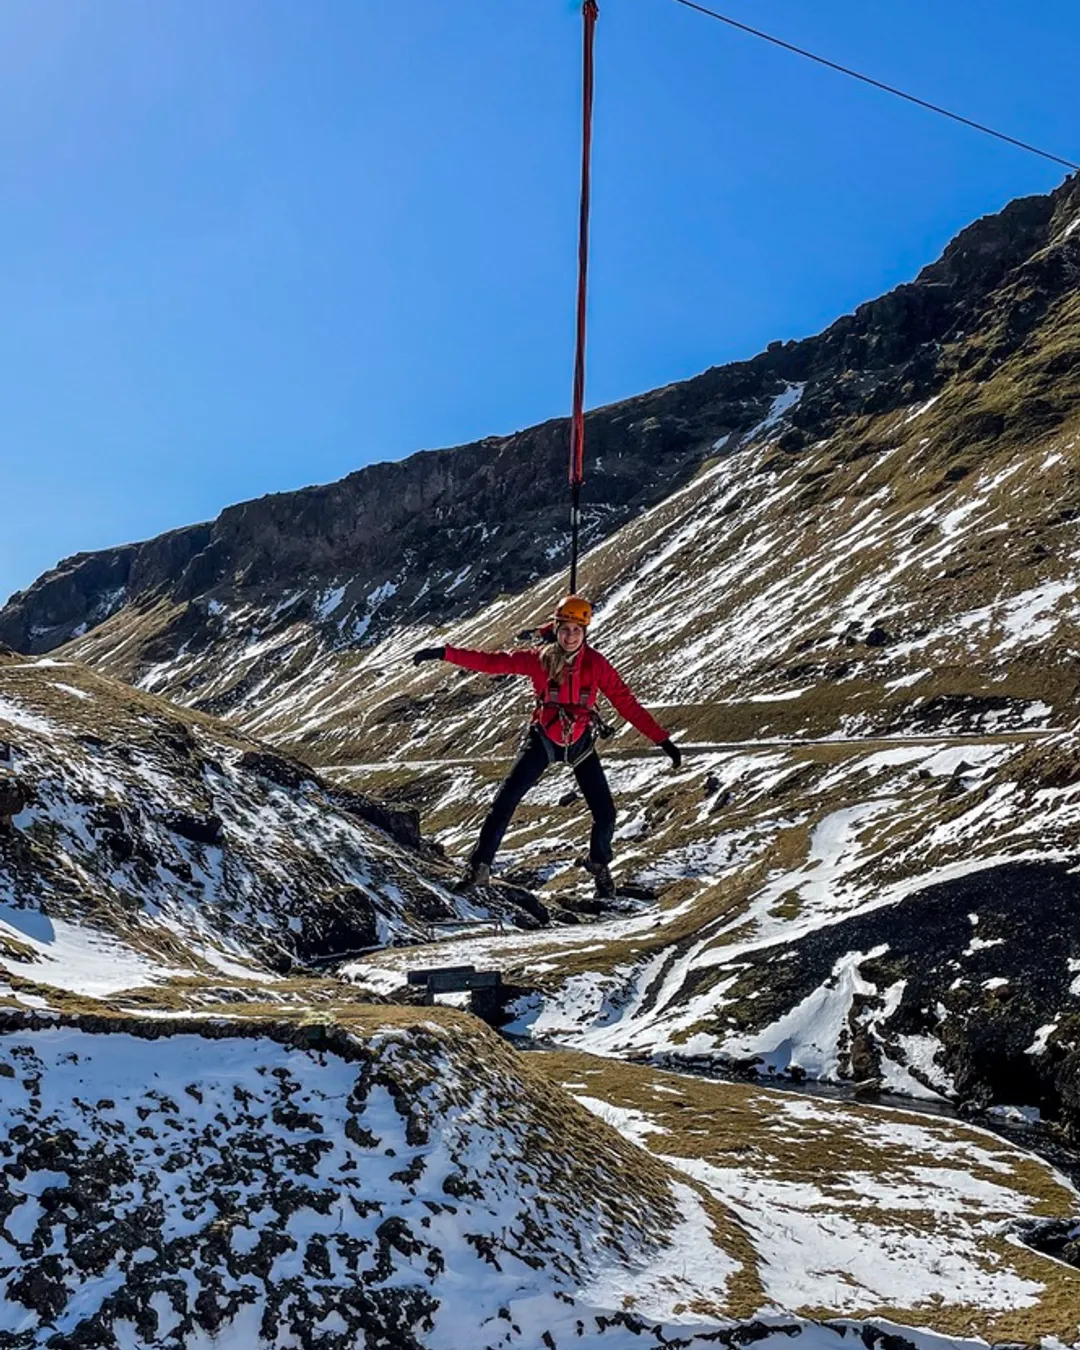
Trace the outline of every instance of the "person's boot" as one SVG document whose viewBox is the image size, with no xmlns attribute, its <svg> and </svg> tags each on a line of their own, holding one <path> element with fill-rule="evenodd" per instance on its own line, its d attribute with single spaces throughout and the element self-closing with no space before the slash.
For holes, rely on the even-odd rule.
<svg viewBox="0 0 1080 1350">
<path fill-rule="evenodd" d="M 617 898 L 617 889 L 608 864 L 588 860 L 585 864 L 586 868 L 594 878 L 595 898 L 603 900 L 613 900 Z"/>
<path fill-rule="evenodd" d="M 491 879 L 491 870 L 488 864 L 470 860 L 466 866 L 458 884 L 458 889 L 465 890 L 488 886 Z"/>
</svg>

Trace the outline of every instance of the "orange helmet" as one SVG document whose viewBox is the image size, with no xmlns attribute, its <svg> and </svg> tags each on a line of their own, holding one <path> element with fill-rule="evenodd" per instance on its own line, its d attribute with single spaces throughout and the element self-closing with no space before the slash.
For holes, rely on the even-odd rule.
<svg viewBox="0 0 1080 1350">
<path fill-rule="evenodd" d="M 583 597 L 576 595 L 569 595 L 558 606 L 554 615 L 554 621 L 556 625 L 563 622 L 578 624 L 583 628 L 587 628 L 591 621 L 593 612 L 591 603 Z"/>
</svg>

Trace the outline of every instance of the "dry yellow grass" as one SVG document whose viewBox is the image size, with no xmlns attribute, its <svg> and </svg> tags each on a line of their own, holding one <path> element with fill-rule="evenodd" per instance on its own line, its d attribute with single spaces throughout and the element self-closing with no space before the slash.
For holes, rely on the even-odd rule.
<svg viewBox="0 0 1080 1350">
<path fill-rule="evenodd" d="M 667 1159 L 701 1160 L 722 1169 L 735 1169 L 753 1184 L 753 1179 L 817 1190 L 830 1206 L 873 1233 L 891 1232 L 901 1242 L 927 1236 L 948 1242 L 952 1225 L 958 1246 L 971 1232 L 950 1215 L 877 1199 L 870 1204 L 852 1178 L 879 1177 L 888 1184 L 950 1165 L 945 1150 L 964 1149 L 962 1166 L 975 1181 L 1008 1188 L 1027 1198 L 1030 1215 L 1064 1220 L 1076 1216 L 1076 1196 L 1047 1165 L 981 1133 L 951 1121 L 840 1102 L 813 1101 L 813 1119 L 802 1119 L 784 1109 L 791 1096 L 751 1086 L 714 1082 L 567 1051 L 534 1054 L 538 1069 L 554 1082 L 605 1101 L 618 1108 L 638 1112 L 657 1128 L 644 1139 L 649 1148 Z M 984 1232 L 979 1239 L 980 1263 L 988 1270 L 1008 1271 L 1043 1286 L 1033 1306 L 1002 1312 L 936 1299 L 923 1302 L 790 1308 L 807 1317 L 880 1317 L 950 1335 L 1029 1344 L 1054 1336 L 1071 1345 L 1080 1327 L 1080 1271 L 1010 1242 L 1003 1232 Z M 941 1142 L 941 1149 L 912 1147 L 880 1137 L 881 1126 L 914 1124 L 922 1135 Z M 1016 1214 L 988 1209 L 981 1219 L 1008 1224 Z"/>
</svg>

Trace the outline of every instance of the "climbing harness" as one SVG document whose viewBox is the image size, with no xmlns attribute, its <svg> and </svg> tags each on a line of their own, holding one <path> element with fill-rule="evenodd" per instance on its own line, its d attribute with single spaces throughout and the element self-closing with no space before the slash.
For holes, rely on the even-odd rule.
<svg viewBox="0 0 1080 1350">
<path fill-rule="evenodd" d="M 575 768 L 596 752 L 595 740 L 590 727 L 574 742 L 560 745 L 555 742 L 540 728 L 539 724 L 533 723 L 529 729 L 529 735 L 534 732 L 540 736 L 549 764 L 564 763 L 571 768 Z M 578 746 L 577 751 L 571 756 L 572 746 Z"/>
<path fill-rule="evenodd" d="M 551 741 L 556 750 L 568 751 L 571 743 L 569 737 L 575 723 L 582 714 L 588 719 L 588 724 L 581 736 L 590 735 L 605 741 L 613 735 L 615 728 L 604 720 L 593 705 L 562 703 L 555 699 L 537 699 L 537 708 L 541 711 L 554 708 L 557 712 L 559 723 L 563 736 L 563 745 Z M 571 761 L 565 753 L 562 757 L 569 763 L 576 763 L 580 760 Z M 591 745 L 586 754 L 596 747 Z M 544 726 L 539 722 L 534 725 Z M 546 739 L 551 740 L 545 733 Z"/>
<path fill-rule="evenodd" d="M 549 763 L 557 759 L 574 767 L 596 750 L 595 737 L 604 740 L 614 735 L 614 727 L 605 721 L 596 708 L 591 684 L 579 687 L 576 701 L 559 699 L 560 681 L 550 680 L 544 697 L 537 697 L 532 725 L 539 727 L 548 745 Z M 587 727 L 578 740 L 587 739 L 587 743 L 580 754 L 570 757 L 571 736 L 575 723 L 583 716 L 587 719 Z M 562 736 L 562 744 L 555 742 L 547 733 L 547 727 L 552 725 L 552 715 L 557 717 Z"/>
<path fill-rule="evenodd" d="M 548 764 L 564 763 L 571 768 L 575 768 L 593 754 L 597 753 L 596 735 L 612 734 L 613 728 L 607 727 L 605 733 L 595 732 L 590 724 L 574 742 L 564 741 L 563 745 L 555 742 L 543 729 L 540 723 L 534 722 L 528 726 L 522 745 L 523 750 L 532 734 L 538 736 L 546 753 Z M 565 728 L 573 726 L 573 718 L 568 718 L 564 724 L 564 737 L 569 734 Z M 576 752 L 570 754 L 576 745 Z"/>
</svg>

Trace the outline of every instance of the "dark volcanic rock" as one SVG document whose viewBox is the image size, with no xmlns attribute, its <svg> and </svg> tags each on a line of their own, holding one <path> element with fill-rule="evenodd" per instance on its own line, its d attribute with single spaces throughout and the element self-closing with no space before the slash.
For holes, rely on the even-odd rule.
<svg viewBox="0 0 1080 1350">
<path fill-rule="evenodd" d="M 6 831 L 12 828 L 13 817 L 21 812 L 31 801 L 32 795 L 28 787 L 17 779 L 0 778 L 0 831 Z"/>
<path fill-rule="evenodd" d="M 193 842 L 211 846 L 215 846 L 221 844 L 223 822 L 219 816 L 210 814 L 201 816 L 186 812 L 173 812 L 164 817 L 164 825 L 175 833 Z"/>
<path fill-rule="evenodd" d="M 877 995 L 856 995 L 849 1015 L 847 1044 L 840 1047 L 848 1076 L 855 1079 L 876 1075 L 882 1054 L 903 1065 L 908 1060 L 900 1037 L 934 1037 L 942 1044 L 934 1065 L 952 1080 L 955 1098 L 981 1108 L 996 1104 L 1033 1105 L 1080 1138 L 1080 1013 L 1061 1017 L 1060 1012 L 1078 1002 L 1070 991 L 1080 957 L 1080 877 L 1065 864 L 1018 862 L 992 867 L 922 890 L 897 903 L 811 932 L 797 941 L 741 956 L 742 970 L 722 1012 L 735 1023 L 724 1030 L 757 1031 L 771 1024 L 823 986 L 832 987 L 839 969 L 853 960 L 861 978 L 876 986 Z M 882 1018 L 885 991 L 902 983 L 895 1011 Z M 1047 1045 L 1041 1053 L 1031 1050 L 1041 1029 Z M 917 1064 L 907 1063 L 916 1078 L 924 1075 Z"/>
<path fill-rule="evenodd" d="M 286 789 L 296 789 L 308 784 L 319 784 L 335 807 L 382 830 L 400 843 L 415 850 L 425 847 L 421 834 L 419 812 L 411 807 L 400 807 L 377 801 L 363 793 L 329 784 L 311 767 L 292 757 L 264 750 L 252 750 L 244 753 L 238 762 L 241 769 L 254 773 Z"/>
<path fill-rule="evenodd" d="M 262 750 L 254 750 L 243 753 L 238 762 L 239 768 L 267 779 L 284 788 L 295 789 L 307 783 L 315 783 L 319 781 L 319 775 L 309 766 L 298 760 L 281 754 Z"/>
<path fill-rule="evenodd" d="M 379 802 L 363 793 L 337 787 L 327 787 L 328 796 L 336 807 L 382 830 L 400 843 L 414 849 L 420 848 L 423 842 L 420 829 L 420 814 L 415 808 L 392 806 Z"/>
</svg>

